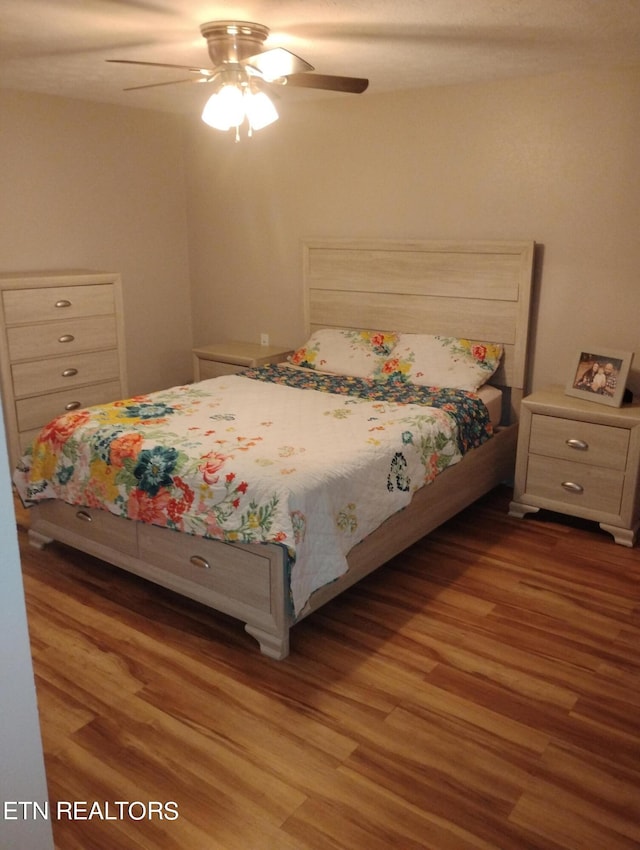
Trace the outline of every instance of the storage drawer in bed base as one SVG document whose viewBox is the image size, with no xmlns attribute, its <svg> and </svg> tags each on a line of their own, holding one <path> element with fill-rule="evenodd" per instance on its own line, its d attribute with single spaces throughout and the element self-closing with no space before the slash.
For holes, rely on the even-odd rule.
<svg viewBox="0 0 640 850">
<path fill-rule="evenodd" d="M 100 510 L 49 501 L 35 505 L 31 510 L 30 543 L 40 549 L 55 539 L 245 622 L 247 631 L 257 639 L 264 654 L 279 659 L 288 655 L 288 632 L 291 622 L 288 600 L 286 549 L 276 544 L 253 545 L 233 544 L 200 538 L 124 519 Z"/>
</svg>

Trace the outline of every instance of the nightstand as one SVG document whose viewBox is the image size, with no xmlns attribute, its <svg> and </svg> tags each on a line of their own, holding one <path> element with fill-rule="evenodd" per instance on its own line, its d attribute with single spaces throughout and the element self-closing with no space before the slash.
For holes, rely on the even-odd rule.
<svg viewBox="0 0 640 850">
<path fill-rule="evenodd" d="M 238 373 L 244 369 L 284 361 L 293 350 L 277 346 L 264 346 L 257 343 L 234 341 L 228 341 L 197 348 L 193 350 L 194 381 L 198 381 L 221 376 Z"/>
<path fill-rule="evenodd" d="M 508 514 L 518 517 L 544 509 L 596 521 L 602 529 L 612 534 L 616 543 L 631 547 L 635 544 L 640 518 L 638 485 L 640 461 L 640 403 L 614 408 L 567 396 L 556 387 L 531 394 L 522 401 L 513 499 Z"/>
</svg>

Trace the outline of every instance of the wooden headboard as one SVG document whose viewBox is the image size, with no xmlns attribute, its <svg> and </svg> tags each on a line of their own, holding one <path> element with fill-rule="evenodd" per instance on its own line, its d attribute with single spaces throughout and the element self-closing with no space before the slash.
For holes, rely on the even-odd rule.
<svg viewBox="0 0 640 850">
<path fill-rule="evenodd" d="M 389 330 L 445 335 L 504 344 L 504 354 L 501 366 L 490 382 L 505 389 L 504 422 L 518 420 L 519 403 L 526 390 L 529 320 L 534 253 L 534 241 L 479 242 L 392 240 L 307 240 L 303 245 L 305 298 L 305 316 L 308 332 L 324 327 Z"/>
</svg>

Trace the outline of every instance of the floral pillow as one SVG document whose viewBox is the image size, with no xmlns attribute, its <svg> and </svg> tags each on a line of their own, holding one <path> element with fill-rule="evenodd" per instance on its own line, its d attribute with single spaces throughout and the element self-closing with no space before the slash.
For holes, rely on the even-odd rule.
<svg viewBox="0 0 640 850">
<path fill-rule="evenodd" d="M 379 373 L 384 362 L 390 355 L 398 339 L 398 333 L 367 330 L 360 331 L 330 328 L 315 331 L 304 345 L 287 358 L 292 364 L 316 370 L 349 376 L 371 378 Z"/>
<path fill-rule="evenodd" d="M 450 387 L 474 392 L 490 378 L 498 368 L 503 351 L 502 344 L 476 342 L 471 340 L 435 335 L 411 334 L 399 334 L 397 343 L 390 357 L 383 362 L 376 377 L 381 380 L 397 380 L 427 386 Z"/>
</svg>

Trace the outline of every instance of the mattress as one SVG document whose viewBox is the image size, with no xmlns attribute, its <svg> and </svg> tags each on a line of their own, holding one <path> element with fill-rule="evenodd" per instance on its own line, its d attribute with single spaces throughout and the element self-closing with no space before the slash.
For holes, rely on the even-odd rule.
<svg viewBox="0 0 640 850">
<path fill-rule="evenodd" d="M 494 428 L 500 423 L 502 415 L 502 400 L 503 392 L 499 388 L 486 384 L 479 388 L 477 394 L 488 409 L 490 422 Z"/>
</svg>

